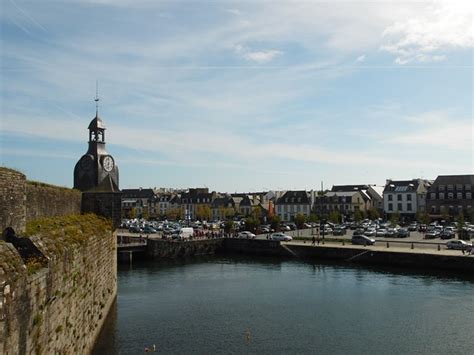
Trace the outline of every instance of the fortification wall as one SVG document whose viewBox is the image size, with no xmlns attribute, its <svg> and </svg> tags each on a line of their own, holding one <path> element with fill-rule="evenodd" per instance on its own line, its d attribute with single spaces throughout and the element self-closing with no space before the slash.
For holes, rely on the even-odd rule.
<svg viewBox="0 0 474 355">
<path fill-rule="evenodd" d="M 81 192 L 77 190 L 45 184 L 35 182 L 27 181 L 26 186 L 26 222 L 27 222 L 40 218 L 80 213 L 81 209 Z"/>
<path fill-rule="evenodd" d="M 93 215 L 75 216 L 69 227 L 66 221 L 56 218 L 50 220 L 55 223 L 46 235 L 35 235 L 30 238 L 35 245 L 47 258 L 46 264 L 39 263 L 35 260 L 24 261 L 13 245 L 0 240 L 0 354 L 85 354 L 90 352 L 108 312 L 116 297 L 116 254 L 116 237 L 110 228 L 103 227 L 106 221 Z M 44 221 L 37 229 L 44 229 Z M 90 227 L 85 228 L 80 223 L 86 223 Z M 65 226 L 57 233 L 60 225 Z"/>
<path fill-rule="evenodd" d="M 19 232 L 23 232 L 26 224 L 26 176 L 19 172 L 6 168 L 0 167 L 0 234 L 6 227 L 10 226 Z"/>
<path fill-rule="evenodd" d="M 81 209 L 81 191 L 35 182 L 27 181 L 25 175 L 17 171 L 0 166 L 0 233 L 7 227 L 12 227 L 19 234 L 24 233 L 27 222 L 40 218 L 65 215 L 69 214 L 80 213 Z"/>
<path fill-rule="evenodd" d="M 146 257 L 153 259 L 170 259 L 180 257 L 184 257 L 200 255 L 210 255 L 215 254 L 216 250 L 222 246 L 223 239 L 215 239 L 195 240 L 182 242 L 158 239 L 149 239 L 147 243 Z"/>
</svg>

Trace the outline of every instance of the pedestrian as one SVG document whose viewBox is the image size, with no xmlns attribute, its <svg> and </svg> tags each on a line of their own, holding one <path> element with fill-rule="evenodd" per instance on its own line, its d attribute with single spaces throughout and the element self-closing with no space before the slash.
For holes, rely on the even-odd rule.
<svg viewBox="0 0 474 355">
<path fill-rule="evenodd" d="M 313 234 L 312 241 L 312 245 L 315 245 L 316 239 L 314 235 Z"/>
<path fill-rule="evenodd" d="M 320 238 L 318 234 L 317 241 L 317 245 L 321 244 L 320 243 Z"/>
</svg>

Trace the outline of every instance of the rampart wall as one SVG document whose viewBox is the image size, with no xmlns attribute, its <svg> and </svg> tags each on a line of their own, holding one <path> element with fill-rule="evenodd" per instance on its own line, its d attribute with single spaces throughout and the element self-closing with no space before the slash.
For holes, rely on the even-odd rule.
<svg viewBox="0 0 474 355">
<path fill-rule="evenodd" d="M 7 227 L 12 227 L 20 235 L 24 230 L 27 223 L 38 218 L 57 216 L 78 213 L 81 211 L 81 195 L 80 191 L 26 180 L 26 176 L 19 172 L 8 168 L 0 167 L 0 233 Z"/>
<path fill-rule="evenodd" d="M 93 215 L 67 217 L 73 220 L 56 218 L 40 222 L 30 239 L 44 256 L 45 260 L 24 260 L 17 250 L 12 244 L 0 240 L 0 354 L 85 354 L 90 352 L 109 310 L 115 299 L 117 290 L 116 257 L 116 237 L 105 220 Z M 45 228 L 45 223 L 53 223 L 49 227 Z M 46 229 L 45 234 L 40 232 Z"/>
</svg>

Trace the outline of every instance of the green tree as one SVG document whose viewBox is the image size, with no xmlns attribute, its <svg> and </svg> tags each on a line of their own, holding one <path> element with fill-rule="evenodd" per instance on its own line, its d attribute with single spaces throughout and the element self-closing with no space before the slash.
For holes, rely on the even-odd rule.
<svg viewBox="0 0 474 355">
<path fill-rule="evenodd" d="M 470 223 L 474 223 L 474 208 L 470 208 L 468 211 L 468 219 Z"/>
<path fill-rule="evenodd" d="M 465 239 L 464 235 L 463 234 L 463 229 L 465 226 L 465 219 L 463 214 L 461 210 L 456 219 L 457 224 L 458 238 L 461 239 Z"/>
<path fill-rule="evenodd" d="M 394 227 L 399 224 L 400 218 L 400 214 L 398 211 L 392 214 L 391 213 L 390 222 L 392 227 Z"/>
<path fill-rule="evenodd" d="M 421 224 L 428 224 L 430 223 L 430 219 L 429 214 L 425 211 L 418 211 L 416 216 L 416 220 Z"/>
<path fill-rule="evenodd" d="M 336 224 L 340 223 L 341 219 L 341 215 L 339 211 L 338 210 L 334 210 L 330 212 L 329 217 L 330 222 Z"/>
<path fill-rule="evenodd" d="M 278 230 L 281 222 L 281 218 L 277 215 L 274 215 L 270 220 L 270 224 L 272 229 L 276 231 Z"/>
<path fill-rule="evenodd" d="M 132 219 L 136 218 L 136 208 L 134 207 L 132 207 L 129 212 L 129 218 Z"/>
<path fill-rule="evenodd" d="M 376 219 L 380 218 L 380 214 L 378 210 L 374 207 L 371 207 L 368 211 L 368 218 L 372 220 L 376 220 Z"/>
<path fill-rule="evenodd" d="M 252 217 L 247 217 L 245 220 L 245 225 L 247 230 L 251 232 L 255 232 L 259 224 L 260 224 L 258 219 L 254 217 L 250 216 Z"/>
<path fill-rule="evenodd" d="M 445 221 L 449 221 L 450 219 L 449 211 L 447 207 L 443 207 L 441 211 L 442 217 L 443 220 Z"/>
<path fill-rule="evenodd" d="M 313 223 L 315 223 L 319 221 L 319 218 L 317 214 L 315 213 L 311 213 L 309 217 L 309 221 Z"/>
<path fill-rule="evenodd" d="M 148 207 L 143 207 L 142 214 L 142 218 L 143 218 L 147 220 L 150 218 L 149 209 Z"/>
<path fill-rule="evenodd" d="M 354 219 L 356 222 L 360 222 L 363 218 L 363 216 L 360 210 L 358 209 L 357 208 L 354 212 Z"/>
<path fill-rule="evenodd" d="M 230 219 L 234 217 L 236 213 L 235 209 L 232 207 L 228 207 L 227 209 L 226 207 L 224 214 L 226 219 Z"/>
<path fill-rule="evenodd" d="M 212 213 L 211 209 L 209 205 L 198 205 L 196 209 L 196 218 L 202 221 L 203 220 L 207 220 L 207 221 L 211 219 Z"/>
<path fill-rule="evenodd" d="M 229 233 L 233 232 L 234 228 L 234 222 L 231 220 L 226 220 L 224 224 L 224 229 L 225 233 Z"/>
<path fill-rule="evenodd" d="M 298 229 L 302 229 L 303 226 L 306 221 L 306 216 L 303 214 L 297 214 L 294 219 L 294 221 Z"/>
</svg>

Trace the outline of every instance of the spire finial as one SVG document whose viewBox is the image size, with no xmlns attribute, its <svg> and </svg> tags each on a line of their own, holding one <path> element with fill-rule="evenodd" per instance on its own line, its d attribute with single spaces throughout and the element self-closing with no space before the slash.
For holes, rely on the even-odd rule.
<svg viewBox="0 0 474 355">
<path fill-rule="evenodd" d="M 96 80 L 96 96 L 94 100 L 96 103 L 96 117 L 98 117 L 98 104 L 99 100 L 98 91 L 98 80 Z"/>
</svg>

